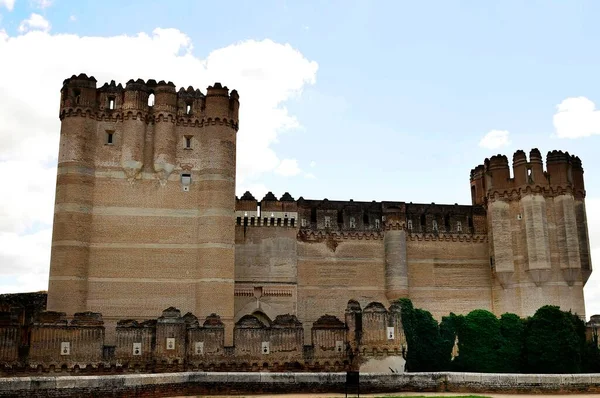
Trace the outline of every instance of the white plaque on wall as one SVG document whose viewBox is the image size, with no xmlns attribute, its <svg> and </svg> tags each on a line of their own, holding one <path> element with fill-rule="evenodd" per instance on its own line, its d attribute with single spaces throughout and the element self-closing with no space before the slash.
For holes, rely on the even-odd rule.
<svg viewBox="0 0 600 398">
<path fill-rule="evenodd" d="M 394 327 L 387 327 L 387 338 L 390 340 L 394 340 L 395 335 L 394 332 Z"/>
<path fill-rule="evenodd" d="M 142 343 L 138 342 L 139 343 L 133 343 L 133 354 L 134 356 L 138 356 L 142 355 Z"/>
<path fill-rule="evenodd" d="M 344 352 L 344 342 L 342 341 L 336 341 L 335 346 L 335 350 L 337 353 L 341 353 Z"/>
<path fill-rule="evenodd" d="M 269 342 L 262 342 L 262 345 L 261 350 L 262 354 L 269 354 L 270 352 L 270 346 Z"/>
<path fill-rule="evenodd" d="M 204 342 L 196 342 L 195 345 L 195 354 L 198 355 L 203 355 L 204 353 Z"/>
<path fill-rule="evenodd" d="M 70 355 L 70 342 L 61 342 L 61 355 Z"/>
<path fill-rule="evenodd" d="M 175 350 L 175 338 L 166 338 L 166 349 L 169 350 Z"/>
</svg>

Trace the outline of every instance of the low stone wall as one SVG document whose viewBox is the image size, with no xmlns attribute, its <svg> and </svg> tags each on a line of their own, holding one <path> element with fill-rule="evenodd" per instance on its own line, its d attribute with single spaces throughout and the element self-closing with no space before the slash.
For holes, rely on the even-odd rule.
<svg viewBox="0 0 600 398">
<path fill-rule="evenodd" d="M 181 395 L 285 393 L 343 393 L 345 389 L 346 373 L 296 373 L 182 372 L 180 373 L 110 375 L 102 376 L 48 376 L 0 378 L 0 397 L 77 397 L 81 396 L 108 397 L 171 397 Z M 386 393 L 407 391 L 422 392 L 480 392 L 523 393 L 600 393 L 600 374 L 550 375 L 511 374 L 447 373 L 407 373 L 401 374 L 365 373 L 360 375 L 360 393 Z"/>
</svg>

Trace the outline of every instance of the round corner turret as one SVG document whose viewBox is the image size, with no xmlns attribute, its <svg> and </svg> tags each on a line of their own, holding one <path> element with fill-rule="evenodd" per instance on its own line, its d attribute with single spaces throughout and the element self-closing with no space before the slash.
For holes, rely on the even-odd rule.
<svg viewBox="0 0 600 398">
<path fill-rule="evenodd" d="M 208 87 L 205 101 L 205 117 L 212 120 L 217 119 L 230 121 L 235 127 L 237 131 L 239 107 L 239 93 L 233 89 L 230 95 L 229 89 L 217 82 L 213 85 Z"/>
<path fill-rule="evenodd" d="M 123 110 L 128 111 L 137 111 L 148 112 L 149 108 L 148 103 L 148 98 L 152 91 L 152 89 L 142 79 L 138 79 L 135 81 L 132 79 L 127 82 L 125 89 Z"/>
<path fill-rule="evenodd" d="M 167 115 L 171 115 L 175 116 L 177 113 L 177 92 L 175 86 L 172 82 L 166 82 L 162 80 L 154 85 L 153 92 L 155 96 L 153 108 L 155 115 L 162 114 L 164 118 Z"/>
<path fill-rule="evenodd" d="M 89 77 L 83 73 L 78 76 L 74 75 L 64 80 L 61 91 L 60 114 L 62 118 L 65 109 L 86 108 L 96 108 L 96 86 L 97 80 L 92 76 Z"/>
</svg>

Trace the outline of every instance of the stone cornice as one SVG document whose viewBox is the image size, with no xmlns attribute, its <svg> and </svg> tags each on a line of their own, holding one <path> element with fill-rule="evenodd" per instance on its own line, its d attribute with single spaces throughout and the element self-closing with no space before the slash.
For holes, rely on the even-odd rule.
<svg viewBox="0 0 600 398">
<path fill-rule="evenodd" d="M 192 127 L 199 127 L 219 125 L 223 125 L 232 128 L 237 132 L 239 128 L 239 124 L 235 119 L 221 118 L 192 118 L 178 117 L 176 115 L 162 111 L 154 114 L 139 110 L 117 111 L 95 111 L 89 107 L 77 107 L 75 108 L 66 108 L 62 109 L 59 116 L 61 120 L 67 117 L 88 117 L 95 120 L 113 122 L 140 118 L 144 119 L 147 123 L 164 122 L 168 121 L 174 123 L 179 126 Z"/>
<path fill-rule="evenodd" d="M 318 230 L 300 229 L 297 236 L 300 240 L 307 241 L 320 242 L 328 239 L 337 241 L 348 240 L 383 240 L 383 233 L 376 231 L 341 231 L 343 232 L 334 231 Z"/>
<path fill-rule="evenodd" d="M 429 241 L 452 242 L 465 242 L 482 243 L 488 241 L 488 236 L 485 234 L 462 234 L 456 233 L 452 234 L 448 233 L 440 233 L 436 234 L 432 233 L 408 233 L 407 236 L 407 240 L 414 241 Z"/>
<path fill-rule="evenodd" d="M 522 187 L 500 190 L 489 190 L 486 196 L 488 201 L 502 200 L 511 201 L 521 200 L 522 196 L 534 194 L 542 195 L 545 197 L 554 197 L 567 194 L 573 195 L 577 199 L 581 199 L 585 198 L 586 194 L 585 190 L 574 190 L 571 185 L 563 186 L 549 185 L 551 186 L 527 185 Z"/>
</svg>

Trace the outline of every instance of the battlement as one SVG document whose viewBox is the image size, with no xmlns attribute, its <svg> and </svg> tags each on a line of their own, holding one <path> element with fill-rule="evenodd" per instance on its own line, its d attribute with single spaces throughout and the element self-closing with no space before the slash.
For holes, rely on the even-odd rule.
<svg viewBox="0 0 600 398">
<path fill-rule="evenodd" d="M 217 83 L 208 87 L 205 95 L 200 90 L 190 86 L 185 90 L 182 86 L 177 92 L 175 84 L 171 82 L 137 79 L 131 79 L 124 85 L 116 84 L 114 80 L 109 83 L 104 83 L 100 88 L 96 87 L 97 80 L 83 73 L 64 80 L 61 91 L 60 114 L 61 119 L 73 114 L 89 114 L 101 118 L 122 118 L 127 115 L 142 116 L 152 115 L 161 119 L 176 118 L 178 122 L 183 122 L 187 123 L 205 120 L 220 120 L 232 123 L 237 131 L 239 107 L 239 96 L 236 90 L 229 91 L 227 87 Z"/>
<path fill-rule="evenodd" d="M 242 226 L 274 226 L 295 227 L 307 230 L 338 232 L 375 232 L 390 229 L 404 229 L 411 233 L 429 233 L 486 234 L 485 220 L 486 210 L 479 206 L 463 205 L 416 204 L 401 202 L 359 202 L 355 201 L 309 200 L 300 197 L 297 201 L 286 191 L 279 200 L 272 192 L 268 192 L 259 203 L 248 190 L 242 197 L 236 200 L 236 224 Z"/>
<path fill-rule="evenodd" d="M 528 188 L 535 191 L 561 192 L 565 190 L 572 191 L 576 197 L 585 197 L 582 162 L 578 157 L 556 149 L 547 153 L 545 167 L 540 151 L 535 147 L 529 154 L 529 159 L 523 150 L 516 151 L 513 156 L 512 171 L 509 166 L 508 159 L 505 155 L 499 154 L 485 160 L 483 165 L 479 165 L 471 170 L 470 176 L 472 196 L 472 204 L 477 205 L 484 204 L 489 196 L 497 192 L 502 194 L 506 192 L 520 191 Z"/>
</svg>

